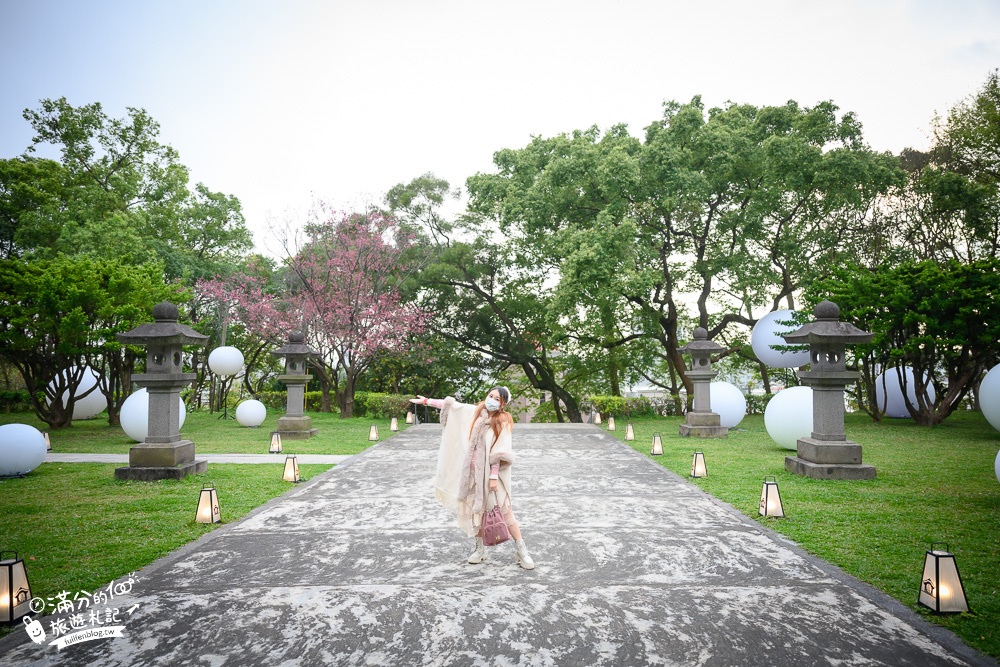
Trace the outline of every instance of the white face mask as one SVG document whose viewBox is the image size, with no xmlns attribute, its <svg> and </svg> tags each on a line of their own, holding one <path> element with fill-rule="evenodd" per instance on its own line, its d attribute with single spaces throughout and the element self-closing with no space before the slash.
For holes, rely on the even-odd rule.
<svg viewBox="0 0 1000 667">
<path fill-rule="evenodd" d="M 499 410 L 500 406 L 499 401 L 491 397 L 485 398 L 484 405 L 488 411 L 493 412 Z"/>
</svg>

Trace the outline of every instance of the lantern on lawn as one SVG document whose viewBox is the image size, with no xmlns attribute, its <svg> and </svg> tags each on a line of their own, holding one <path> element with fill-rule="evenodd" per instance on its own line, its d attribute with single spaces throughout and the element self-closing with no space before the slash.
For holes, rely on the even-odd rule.
<svg viewBox="0 0 1000 667">
<path fill-rule="evenodd" d="M 301 481 L 297 457 L 293 455 L 288 455 L 286 459 L 284 467 L 283 479 L 286 481 L 297 483 Z"/>
<path fill-rule="evenodd" d="M 282 451 L 282 442 L 280 433 L 276 431 L 272 431 L 269 449 L 269 453 L 276 454 L 280 454 Z"/>
<path fill-rule="evenodd" d="M 200 493 L 196 514 L 196 522 L 201 523 L 221 523 L 221 515 L 217 492 L 213 485 L 205 484 Z"/>
<path fill-rule="evenodd" d="M 390 427 L 390 431 L 394 432 L 398 432 L 399 431 L 398 420 L 395 416 L 391 418 Z"/>
<path fill-rule="evenodd" d="M 955 613 L 968 612 L 969 608 L 954 555 L 948 551 L 948 545 L 943 542 L 944 550 L 935 549 L 936 543 L 932 543 L 930 549 L 926 553 L 918 602 L 938 613 Z"/>
<path fill-rule="evenodd" d="M 414 424 L 414 418 L 415 408 L 414 406 L 412 413 L 408 408 L 405 420 L 405 424 L 410 425 Z"/>
<path fill-rule="evenodd" d="M 614 431 L 616 430 L 615 421 L 613 416 L 609 416 L 608 420 L 607 429 L 609 431 Z"/>
<path fill-rule="evenodd" d="M 378 441 L 379 439 L 377 425 L 371 424 L 368 440 L 371 441 Z"/>
<path fill-rule="evenodd" d="M 602 420 L 601 417 L 600 412 L 595 412 L 594 415 L 593 420 L 593 424 L 598 425 L 602 424 Z"/>
<path fill-rule="evenodd" d="M 759 508 L 759 515 L 767 517 L 784 517 L 783 507 L 777 482 L 774 476 L 769 476 L 765 478 L 763 483 Z"/>
<path fill-rule="evenodd" d="M 652 442 L 651 455 L 658 456 L 663 454 L 661 438 L 659 432 L 653 434 Z"/>
<path fill-rule="evenodd" d="M 707 477 L 707 468 L 704 453 L 700 450 L 695 450 L 693 457 L 690 476 L 693 478 L 698 478 Z"/>
<path fill-rule="evenodd" d="M 630 422 L 626 424 L 625 441 L 635 441 L 635 436 L 633 426 Z"/>
<path fill-rule="evenodd" d="M 23 559 L 18 558 L 17 552 L 11 551 L 0 551 L 0 623 L 9 624 L 15 623 L 30 612 L 31 591 Z"/>
<path fill-rule="evenodd" d="M 46 446 L 46 451 L 52 451 L 51 443 L 50 440 L 48 432 L 44 432 L 43 435 L 45 440 Z"/>
</svg>

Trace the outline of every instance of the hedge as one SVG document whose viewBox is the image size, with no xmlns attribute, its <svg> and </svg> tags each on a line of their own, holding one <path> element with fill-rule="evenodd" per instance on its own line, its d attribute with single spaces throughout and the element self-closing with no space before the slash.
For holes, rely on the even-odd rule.
<svg viewBox="0 0 1000 667">
<path fill-rule="evenodd" d="M 392 417 L 403 417 L 408 409 L 410 396 L 372 392 L 357 391 L 354 397 L 354 417 L 367 417 L 375 419 L 388 419 Z M 284 410 L 286 406 L 286 391 L 263 391 L 258 394 L 258 400 L 264 403 L 267 408 L 273 410 Z M 310 412 L 320 412 L 322 403 L 322 391 L 305 392 L 305 411 Z M 340 412 L 335 399 L 331 394 L 332 408 L 334 413 Z"/>
</svg>

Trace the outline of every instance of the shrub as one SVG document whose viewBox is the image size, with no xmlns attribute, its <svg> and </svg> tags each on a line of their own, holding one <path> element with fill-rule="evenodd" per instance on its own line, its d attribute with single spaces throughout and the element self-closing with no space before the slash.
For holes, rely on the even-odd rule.
<svg viewBox="0 0 1000 667">
<path fill-rule="evenodd" d="M 31 403 L 31 397 L 28 391 L 23 389 L 11 390 L 0 391 L 0 405 L 2 405 L 5 413 L 18 412 L 28 412 L 33 410 Z"/>
<path fill-rule="evenodd" d="M 392 417 L 403 418 L 409 407 L 409 396 L 376 392 L 366 392 L 360 391 L 355 393 L 354 402 L 354 416 L 365 417 L 376 419 L 388 419 Z"/>
<path fill-rule="evenodd" d="M 636 417 L 672 416 L 677 414 L 673 400 L 670 396 L 662 397 L 648 397 L 642 396 L 625 398 L 617 396 L 593 396 L 581 406 L 581 410 L 585 412 L 595 409 L 605 415 Z"/>
<path fill-rule="evenodd" d="M 286 391 L 260 391 L 257 397 L 269 410 L 285 412 L 287 396 Z M 304 408 L 306 412 L 320 412 L 322 404 L 322 392 L 318 391 L 305 392 L 305 404 Z M 332 408 L 333 412 L 339 412 L 335 399 L 331 398 L 333 403 Z"/>
</svg>

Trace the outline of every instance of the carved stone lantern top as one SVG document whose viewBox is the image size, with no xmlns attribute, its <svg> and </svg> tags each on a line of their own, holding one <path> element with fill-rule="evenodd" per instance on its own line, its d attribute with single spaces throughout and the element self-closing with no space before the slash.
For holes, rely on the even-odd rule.
<svg viewBox="0 0 1000 667">
<path fill-rule="evenodd" d="M 274 357 L 298 358 L 306 358 L 319 356 L 318 352 L 304 342 L 304 333 L 296 331 L 288 334 L 288 342 L 283 346 L 271 352 Z"/>
<path fill-rule="evenodd" d="M 285 382 L 289 376 L 299 376 L 306 377 L 306 362 L 309 358 L 318 357 L 319 353 L 304 342 L 304 334 L 299 331 L 289 332 L 288 342 L 283 346 L 271 352 L 272 356 L 285 358 L 285 375 L 279 376 Z"/>
<path fill-rule="evenodd" d="M 692 359 L 692 370 L 711 370 L 711 355 L 725 349 L 724 347 L 708 339 L 708 333 L 705 328 L 699 327 L 693 331 L 693 339 L 682 347 L 678 349 L 679 352 L 689 354 Z"/>
<path fill-rule="evenodd" d="M 869 343 L 875 335 L 861 330 L 852 324 L 838 320 L 841 309 L 831 301 L 821 301 L 814 309 L 815 321 L 805 324 L 797 330 L 782 337 L 789 344 L 810 344 L 810 371 L 799 374 L 805 384 L 812 386 L 841 383 L 845 384 L 857 378 L 859 374 L 853 371 L 847 371 L 844 350 L 846 345 Z"/>
<path fill-rule="evenodd" d="M 850 323 L 839 321 L 840 308 L 835 304 L 827 299 L 816 305 L 814 312 L 815 321 L 805 324 L 797 330 L 782 337 L 789 344 L 812 344 L 816 343 L 838 345 L 858 344 L 869 343 L 875 337 L 873 333 L 865 332 Z"/>
<path fill-rule="evenodd" d="M 115 335 L 118 341 L 124 344 L 162 346 L 178 346 L 189 345 L 204 346 L 207 342 L 209 337 L 200 333 L 186 325 L 178 323 L 179 313 L 177 306 L 169 302 L 165 301 L 153 307 L 152 312 L 155 322 L 141 324 L 128 332 Z"/>
</svg>

